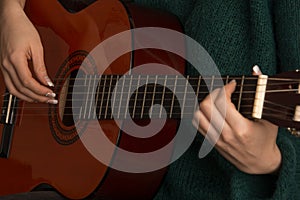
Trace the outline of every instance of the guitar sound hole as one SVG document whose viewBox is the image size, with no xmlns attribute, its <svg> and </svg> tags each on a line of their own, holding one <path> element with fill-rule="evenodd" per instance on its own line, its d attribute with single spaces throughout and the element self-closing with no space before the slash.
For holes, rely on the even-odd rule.
<svg viewBox="0 0 300 200">
<path fill-rule="evenodd" d="M 72 98 L 76 98 L 74 100 L 76 101 L 82 99 L 82 94 L 74 94 L 73 96 L 73 90 L 76 76 L 77 80 L 76 84 L 79 85 L 82 80 L 81 75 L 83 73 L 78 74 L 78 70 L 75 71 L 72 71 L 69 77 L 67 77 L 64 83 L 60 93 L 59 100 L 59 116 L 61 120 L 64 125 L 70 127 L 70 126 L 74 126 L 76 120 L 77 122 L 78 118 L 78 116 L 79 110 L 78 105 L 73 106 L 72 99 Z M 75 111 L 74 113 L 72 112 Z"/>
</svg>

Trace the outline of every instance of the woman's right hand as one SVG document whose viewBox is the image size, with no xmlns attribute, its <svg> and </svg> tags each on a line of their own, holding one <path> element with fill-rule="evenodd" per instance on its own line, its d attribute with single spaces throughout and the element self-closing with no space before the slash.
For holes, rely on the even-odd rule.
<svg viewBox="0 0 300 200">
<path fill-rule="evenodd" d="M 0 14 L 0 50 L 1 48 L 0 57 L 0 66 L 6 86 L 10 93 L 25 101 L 32 102 L 42 102 L 56 104 L 55 95 L 49 87 L 53 87 L 53 84 L 48 76 L 44 62 L 43 47 L 39 35 L 37 31 L 26 15 L 20 2 L 16 0 L 2 0 L 0 7 L 1 7 Z"/>
</svg>

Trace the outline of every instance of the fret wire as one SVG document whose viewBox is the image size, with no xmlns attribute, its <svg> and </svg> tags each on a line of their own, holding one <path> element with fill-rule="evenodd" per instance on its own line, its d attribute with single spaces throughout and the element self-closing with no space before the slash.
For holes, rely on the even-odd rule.
<svg viewBox="0 0 300 200">
<path fill-rule="evenodd" d="M 185 106 L 186 96 L 188 83 L 189 77 L 188 75 L 187 78 L 185 88 L 183 101 L 182 110 L 181 114 L 183 114 Z"/>
<path fill-rule="evenodd" d="M 86 119 L 86 111 L 87 113 L 88 102 L 89 98 L 87 97 L 89 97 L 89 93 L 90 87 L 91 79 L 89 79 L 88 84 L 88 89 L 86 97 L 85 105 L 84 112 L 84 119 Z M 86 75 L 86 79 L 87 77 L 89 75 Z"/>
<path fill-rule="evenodd" d="M 156 74 L 155 78 L 153 92 L 151 105 L 153 106 L 154 105 L 154 101 L 156 92 L 157 82 L 158 77 Z M 150 115 L 149 113 L 150 119 L 152 117 L 153 109 L 151 109 L 150 111 Z"/>
<path fill-rule="evenodd" d="M 214 91 L 213 90 L 214 83 L 215 77 L 216 76 L 212 76 L 211 85 L 210 92 Z"/>
<path fill-rule="evenodd" d="M 99 119 L 102 114 L 102 110 L 104 98 L 105 91 L 105 87 L 103 87 L 102 95 L 101 100 L 99 111 L 99 115 L 98 115 L 99 117 Z M 107 80 L 107 76 L 104 76 L 104 85 L 106 85 Z"/>
<path fill-rule="evenodd" d="M 105 100 L 107 100 L 106 105 L 105 113 L 104 118 L 107 118 L 108 108 L 109 103 L 110 99 L 111 92 L 112 80 L 112 76 L 110 76 L 110 81 L 109 85 L 110 85 L 108 93 L 108 98 Z"/>
<path fill-rule="evenodd" d="M 98 102 L 99 94 L 100 86 L 101 82 L 101 78 L 100 81 L 97 82 L 97 89 L 95 101 L 96 102 L 94 115 L 93 118 L 96 119 L 97 115 Z"/>
<path fill-rule="evenodd" d="M 196 109 L 198 105 L 199 93 L 201 82 L 202 76 L 199 76 L 198 81 L 197 89 L 196 94 L 196 96 L 194 108 L 196 111 Z"/>
<path fill-rule="evenodd" d="M 136 90 L 135 100 L 134 104 L 133 113 L 133 117 L 135 117 L 136 106 L 138 94 L 138 90 Z M 141 84 L 140 83 L 140 76 L 142 75 L 138 75 L 139 77 L 137 85 Z"/>
<path fill-rule="evenodd" d="M 226 79 L 225 85 L 226 84 L 230 83 L 229 82 L 229 76 L 227 74 Z"/>
<path fill-rule="evenodd" d="M 79 114 L 79 118 L 82 118 L 83 110 L 84 108 L 81 106 Z M 86 83 L 86 80 L 83 82 Z M 68 101 L 68 99 L 65 100 Z M 67 96 L 69 95 L 68 93 Z M 69 81 L 70 81 L 70 80 L 69 79 Z"/>
<path fill-rule="evenodd" d="M 82 114 L 82 105 L 80 108 L 79 114 L 79 118 L 81 118 Z"/>
<path fill-rule="evenodd" d="M 147 89 L 148 80 L 149 76 L 147 74 L 147 79 L 146 80 L 144 92 L 142 104 L 141 117 L 142 118 L 144 110 L 144 106 L 146 97 Z"/>
<path fill-rule="evenodd" d="M 168 76 L 166 75 L 165 74 L 164 84 L 162 96 L 161 104 L 159 105 L 163 105 L 165 94 L 165 90 Z M 159 117 L 161 118 L 163 106 L 160 106 L 160 112 Z"/>
<path fill-rule="evenodd" d="M 115 93 L 112 104 L 111 111 L 111 118 L 113 118 L 113 114 L 115 109 L 115 104 L 118 88 L 118 84 L 116 83 L 115 85 L 114 92 Z M 118 83 L 119 78 L 117 74 L 117 81 Z"/>
<path fill-rule="evenodd" d="M 174 102 L 176 90 L 177 88 L 176 89 L 177 85 L 177 82 L 178 78 L 177 80 L 178 76 L 176 74 L 176 78 L 174 82 L 174 89 L 172 90 L 174 90 L 172 98 L 171 106 L 170 110 L 171 108 L 170 113 L 170 119 L 172 116 L 172 114 Z"/>
<path fill-rule="evenodd" d="M 243 75 L 240 86 L 240 90 L 238 102 L 237 110 L 240 111 L 241 100 L 243 91 L 244 77 Z"/>
<path fill-rule="evenodd" d="M 132 84 L 132 76 L 130 76 L 129 91 L 128 92 L 126 106 L 125 110 L 125 114 L 124 118 L 126 119 L 127 117 L 127 113 L 129 108 L 128 107 L 130 99 L 130 96 Z"/>
<path fill-rule="evenodd" d="M 94 100 L 93 102 L 92 98 L 94 98 L 95 94 L 94 96 L 95 92 L 93 91 L 95 91 L 96 79 L 97 78 L 94 78 L 93 83 L 93 88 L 91 92 L 91 97 L 92 97 L 90 101 L 89 112 L 88 119 L 90 119 L 93 105 Z M 94 76 L 96 76 L 95 74 Z"/>
<path fill-rule="evenodd" d="M 118 115 L 118 119 L 120 115 L 120 112 L 122 100 L 123 94 L 122 96 L 124 89 L 125 82 L 125 78 L 124 76 L 121 90 L 121 92 L 119 104 Z"/>
</svg>

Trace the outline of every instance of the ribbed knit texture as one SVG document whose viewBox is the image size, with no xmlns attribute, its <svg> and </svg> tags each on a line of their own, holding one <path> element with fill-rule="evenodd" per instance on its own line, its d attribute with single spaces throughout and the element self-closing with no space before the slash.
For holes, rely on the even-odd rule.
<svg viewBox="0 0 300 200">
<path fill-rule="evenodd" d="M 178 0 L 135 0 L 145 5 L 162 9 L 173 13 L 178 16 L 185 28 L 185 33 L 199 42 L 209 53 L 216 63 L 222 75 L 251 75 L 253 65 L 258 64 L 264 73 L 272 75 L 281 71 L 293 70 L 300 66 L 300 1 L 293 0 Z M 272 199 L 285 200 L 300 199 L 300 139 L 291 136 L 284 130 L 280 130 L 277 142 L 283 156 L 282 165 L 278 175 L 249 175 L 240 171 L 222 157 L 214 150 L 205 158 L 199 159 L 198 154 L 203 138 L 199 135 L 190 148 L 179 160 L 172 164 L 162 186 L 155 199 L 159 200 L 184 199 L 189 200 L 212 199 Z M 192 75 L 197 72 L 190 66 L 187 72 Z"/>
</svg>

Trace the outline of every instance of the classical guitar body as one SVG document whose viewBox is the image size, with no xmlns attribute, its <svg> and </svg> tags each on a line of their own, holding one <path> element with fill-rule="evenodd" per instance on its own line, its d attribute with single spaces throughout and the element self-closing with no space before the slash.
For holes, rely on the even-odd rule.
<svg viewBox="0 0 300 200">
<path fill-rule="evenodd" d="M 39 32 L 44 47 L 45 63 L 49 74 L 55 85 L 53 89 L 59 101 L 59 105 L 50 105 L 43 103 L 29 103 L 18 101 L 6 92 L 2 77 L 0 86 L 1 94 L 5 94 L 0 100 L 2 106 L 1 127 L 0 137 L 1 141 L 0 176 L 0 195 L 5 195 L 31 191 L 45 184 L 49 185 L 67 198 L 74 199 L 82 199 L 97 196 L 104 199 L 152 199 L 164 176 L 166 168 L 146 173 L 128 173 L 113 169 L 96 159 L 87 149 L 80 139 L 80 135 L 89 134 L 95 124 L 91 125 L 84 120 L 79 120 L 74 124 L 71 108 L 72 88 L 73 81 L 84 59 L 86 64 L 97 68 L 97 64 L 89 53 L 99 44 L 106 39 L 116 34 L 136 27 L 151 26 L 163 27 L 181 31 L 180 23 L 173 16 L 160 12 L 138 7 L 129 3 L 125 4 L 116 0 L 100 0 L 93 3 L 79 12 L 74 13 L 68 12 L 57 0 L 27 0 L 25 11 Z M 132 152 L 149 152 L 160 148 L 167 143 L 174 137 L 177 127 L 177 120 L 168 120 L 161 132 L 154 136 L 146 139 L 135 138 L 123 132 L 112 118 L 105 120 L 97 120 L 97 125 L 101 125 L 103 132 L 112 144 Z M 162 59 L 164 63 L 173 67 L 181 73 L 184 73 L 184 61 L 175 55 L 162 51 L 148 49 L 122 55 L 110 65 L 103 73 L 107 75 L 127 73 L 131 67 L 146 63 L 160 63 Z M 105 154 L 112 163 L 117 152 L 109 148 Z M 91 72 L 89 66 L 84 73 L 94 75 L 99 74 L 97 70 Z M 138 120 L 137 124 L 148 124 L 147 120 Z M 123 120 L 119 122 L 125 127 L 127 122 Z M 183 45 L 185 41 L 176 41 Z M 102 141 L 98 141 L 100 146 Z M 171 156 L 171 154 L 161 156 Z"/>
</svg>

